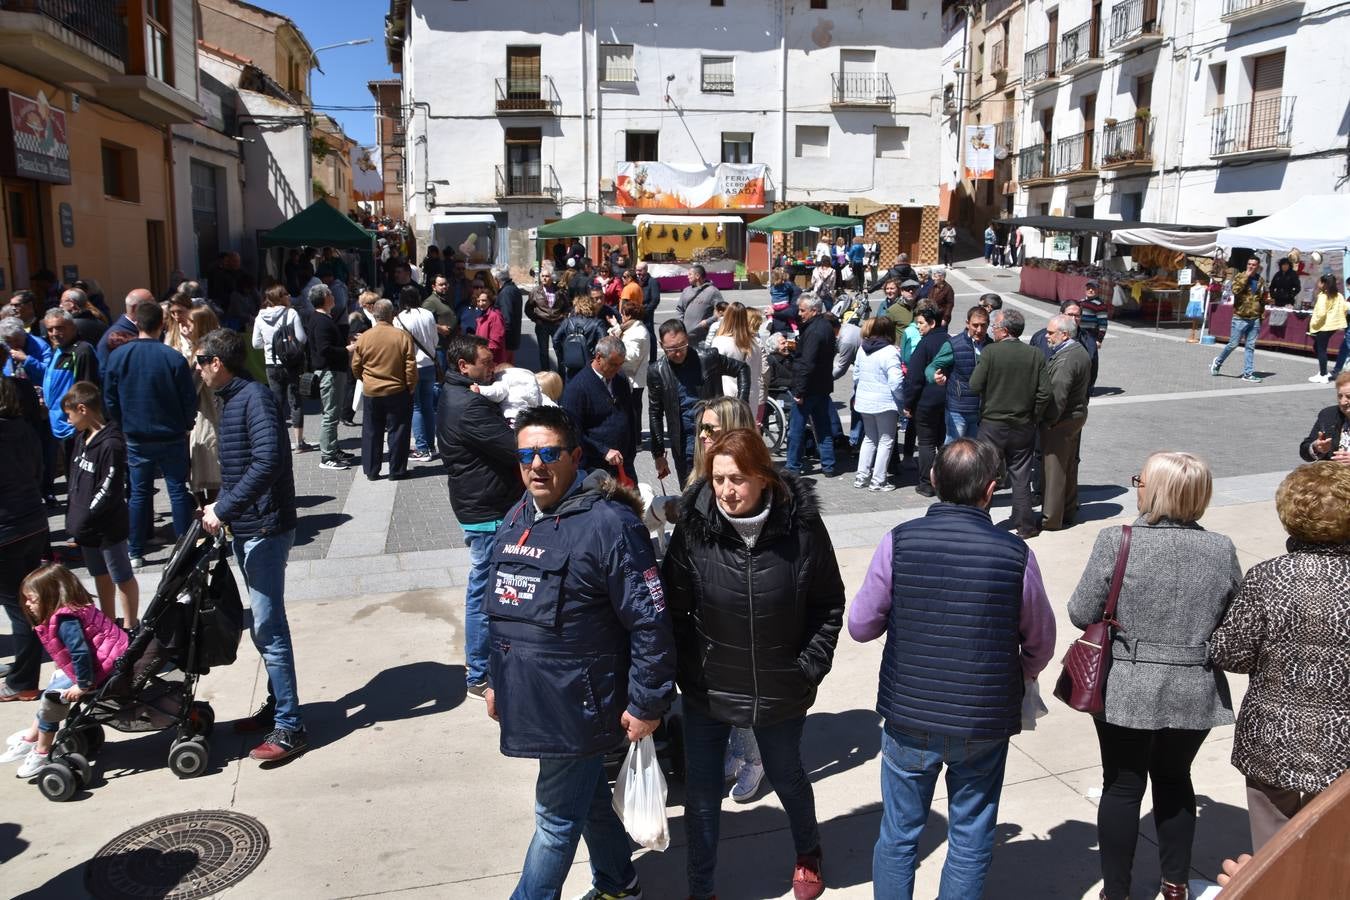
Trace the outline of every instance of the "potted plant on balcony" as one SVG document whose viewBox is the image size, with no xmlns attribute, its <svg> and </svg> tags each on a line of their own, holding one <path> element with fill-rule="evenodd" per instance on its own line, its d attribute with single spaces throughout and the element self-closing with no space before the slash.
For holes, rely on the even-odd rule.
<svg viewBox="0 0 1350 900">
<path fill-rule="evenodd" d="M 1149 107 L 1138 107 L 1135 112 L 1135 118 L 1141 120 L 1145 120 L 1149 119 L 1151 115 L 1151 111 Z"/>
<path fill-rule="evenodd" d="M 1113 127 L 1117 125 L 1119 120 L 1113 117 L 1108 117 L 1104 119 L 1105 126 L 1109 127 Z"/>
</svg>

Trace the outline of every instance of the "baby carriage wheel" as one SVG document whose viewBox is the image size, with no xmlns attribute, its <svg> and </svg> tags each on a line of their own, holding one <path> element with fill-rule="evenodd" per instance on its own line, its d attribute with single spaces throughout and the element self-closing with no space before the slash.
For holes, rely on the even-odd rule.
<svg viewBox="0 0 1350 900">
<path fill-rule="evenodd" d="M 213 731 L 215 716 L 212 707 L 204 701 L 198 701 L 193 703 L 190 710 L 187 725 L 194 735 L 209 736 Z"/>
<path fill-rule="evenodd" d="M 206 769 L 208 757 L 208 747 L 204 741 L 191 739 L 183 741 L 175 741 L 169 752 L 168 763 L 170 770 L 180 778 L 188 778 L 195 777 L 203 773 Z"/>
<path fill-rule="evenodd" d="M 84 755 L 72 752 L 63 755 L 59 761 L 70 767 L 78 779 L 80 785 L 87 787 L 92 783 L 93 779 L 92 765 Z"/>
<path fill-rule="evenodd" d="M 69 766 L 62 762 L 51 762 L 40 769 L 37 776 L 39 788 L 43 795 L 53 802 L 64 802 L 72 797 L 78 786 L 75 774 Z"/>
<path fill-rule="evenodd" d="M 787 419 L 783 409 L 776 400 L 771 398 L 766 400 L 764 412 L 764 418 L 761 430 L 766 446 L 771 453 L 777 453 L 781 448 L 787 433 Z"/>
</svg>

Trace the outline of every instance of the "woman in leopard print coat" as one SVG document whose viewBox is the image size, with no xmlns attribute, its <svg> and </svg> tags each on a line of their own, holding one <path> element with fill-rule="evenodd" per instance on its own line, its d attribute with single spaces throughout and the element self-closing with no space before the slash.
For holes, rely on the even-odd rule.
<svg viewBox="0 0 1350 900">
<path fill-rule="evenodd" d="M 1254 851 L 1265 843 L 1308 802 L 1350 767 L 1350 464 L 1327 461 L 1302 466 L 1285 478 L 1276 495 L 1277 512 L 1289 536 L 1288 553 L 1251 568 L 1221 625 L 1210 640 L 1211 663 L 1229 672 L 1250 674 L 1250 682 L 1235 728 L 1233 763 L 1247 778 L 1249 814 Z"/>
</svg>

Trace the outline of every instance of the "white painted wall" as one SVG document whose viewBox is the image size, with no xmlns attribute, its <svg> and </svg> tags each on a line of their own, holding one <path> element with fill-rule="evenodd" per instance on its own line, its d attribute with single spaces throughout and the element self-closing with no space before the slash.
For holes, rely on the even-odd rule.
<svg viewBox="0 0 1350 900">
<path fill-rule="evenodd" d="M 434 182 L 437 207 L 501 209 L 499 222 L 514 233 L 587 208 L 609 210 L 616 164 L 625 158 L 627 130 L 659 130 L 659 161 L 687 165 L 720 163 L 723 132 L 752 133 L 754 162 L 769 166 L 767 201 L 844 201 L 861 195 L 882 203 L 936 205 L 938 197 L 941 25 L 935 4 L 914 4 L 912 11 L 891 11 L 889 0 L 853 0 L 847 10 L 810 11 L 803 0 L 738 0 L 721 9 L 694 2 L 638 4 L 629 0 L 582 0 L 578 3 L 539 3 L 534 0 L 468 0 L 452 3 L 414 0 L 401 68 L 405 103 L 415 107 L 408 130 L 410 161 L 405 189 L 406 217 L 423 243 L 436 211 L 426 208 L 425 186 Z M 559 207 L 496 198 L 496 167 L 504 163 L 506 128 L 537 127 L 542 130 L 542 165 L 551 166 L 562 191 Z M 561 104 L 557 116 L 498 115 L 494 80 L 505 76 L 507 47 L 513 44 L 540 46 L 542 75 L 551 78 Z M 873 48 L 876 71 L 888 73 L 897 98 L 894 110 L 832 109 L 831 74 L 840 71 L 840 48 Z M 634 45 L 635 84 L 618 86 L 598 83 L 597 50 L 602 42 Z M 733 55 L 735 83 L 730 95 L 701 91 L 701 56 Z M 797 159 L 792 154 L 797 124 L 830 127 L 830 159 Z M 880 126 L 908 128 L 907 157 L 876 159 L 875 128 Z M 513 263 L 521 263 L 519 236 L 510 235 Z"/>
<path fill-rule="evenodd" d="M 206 273 L 199 271 L 192 215 L 191 161 L 195 159 L 223 170 L 217 180 L 218 206 L 222 214 L 217 224 L 222 251 L 230 249 L 243 251 L 245 240 L 241 167 L 236 142 L 202 125 L 173 126 L 173 169 L 176 225 L 177 267 L 190 278 L 204 277 Z"/>
</svg>

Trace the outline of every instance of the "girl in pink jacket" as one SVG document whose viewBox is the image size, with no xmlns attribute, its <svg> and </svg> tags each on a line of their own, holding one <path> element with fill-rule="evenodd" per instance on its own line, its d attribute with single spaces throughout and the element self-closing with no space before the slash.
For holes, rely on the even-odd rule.
<svg viewBox="0 0 1350 900">
<path fill-rule="evenodd" d="M 116 662 L 128 646 L 128 634 L 103 613 L 77 578 L 64 566 L 53 564 L 36 569 L 25 578 L 20 587 L 26 613 L 37 637 L 57 667 L 43 696 L 36 719 L 31 726 L 10 736 L 0 762 L 20 761 L 18 778 L 32 778 L 47 763 L 54 737 L 71 704 L 95 690 L 112 674 Z"/>
</svg>

